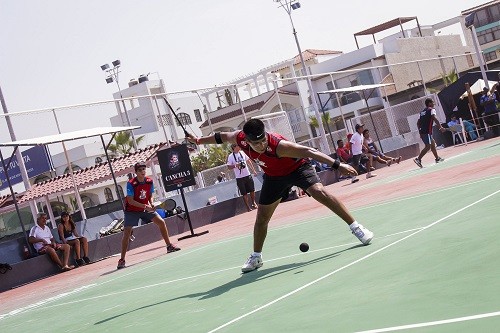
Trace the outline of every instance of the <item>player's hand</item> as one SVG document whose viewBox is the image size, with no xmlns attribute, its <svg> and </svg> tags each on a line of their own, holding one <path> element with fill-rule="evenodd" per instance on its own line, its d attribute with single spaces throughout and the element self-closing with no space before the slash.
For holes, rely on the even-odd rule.
<svg viewBox="0 0 500 333">
<path fill-rule="evenodd" d="M 446 132 L 446 129 L 443 127 L 441 127 L 440 130 L 442 133 Z"/>
<path fill-rule="evenodd" d="M 341 163 L 338 169 L 338 171 L 343 175 L 350 176 L 354 176 L 358 175 L 357 171 L 350 165 L 349 164 Z"/>
<path fill-rule="evenodd" d="M 186 132 L 186 136 L 185 138 L 191 143 L 196 143 L 197 139 L 197 137 L 190 133 Z"/>
</svg>

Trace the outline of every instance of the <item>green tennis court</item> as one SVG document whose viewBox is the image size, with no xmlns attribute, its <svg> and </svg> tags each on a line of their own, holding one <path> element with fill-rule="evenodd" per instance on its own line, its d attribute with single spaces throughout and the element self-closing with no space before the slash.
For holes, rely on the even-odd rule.
<svg viewBox="0 0 500 333">
<path fill-rule="evenodd" d="M 429 332 L 494 332 L 500 327 L 500 274 L 498 238 L 500 234 L 500 140 L 491 140 L 461 148 L 446 150 L 446 162 L 418 169 L 409 161 L 399 170 L 392 166 L 392 174 L 381 175 L 372 182 L 361 180 L 352 195 L 363 196 L 380 196 L 376 202 L 357 205 L 352 211 L 358 220 L 376 233 L 372 245 L 362 246 L 337 217 L 322 210 L 306 219 L 294 212 L 296 201 L 282 204 L 291 221 L 287 225 L 273 227 L 272 221 L 263 254 L 264 265 L 260 270 L 241 275 L 240 268 L 251 249 L 252 237 L 250 233 L 216 242 L 194 246 L 173 254 L 165 255 L 116 271 L 111 266 L 108 274 L 103 274 L 76 289 L 44 299 L 31 298 L 24 306 L 8 312 L 0 311 L 1 332 L 141 332 L 383 332 L 396 331 Z M 308 242 L 311 248 L 307 253 L 301 253 L 298 248 L 301 242 Z M 440 179 L 449 181 L 438 188 L 426 186 Z M 341 191 L 348 184 L 338 184 L 334 191 Z"/>
</svg>

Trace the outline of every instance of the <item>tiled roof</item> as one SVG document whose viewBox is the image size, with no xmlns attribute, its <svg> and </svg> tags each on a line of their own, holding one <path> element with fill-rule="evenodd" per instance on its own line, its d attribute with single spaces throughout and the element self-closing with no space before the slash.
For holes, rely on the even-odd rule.
<svg viewBox="0 0 500 333">
<path fill-rule="evenodd" d="M 4 206 L 8 206 L 13 204 L 12 196 L 9 193 L 8 195 L 0 196 L 0 208 Z M 16 198 L 19 200 L 23 195 L 24 194 L 19 194 L 15 193 Z"/>
<path fill-rule="evenodd" d="M 302 52 L 302 57 L 304 58 L 304 62 L 308 62 L 307 61 L 312 59 L 319 55 L 326 55 L 339 54 L 343 53 L 341 51 L 325 50 L 308 49 Z M 297 65 L 301 63 L 300 56 L 301 55 L 296 55 L 293 59 L 293 66 Z M 288 67 L 289 66 L 284 66 L 279 68 L 272 71 L 274 73 L 279 71 Z"/>
<path fill-rule="evenodd" d="M 21 203 L 48 195 L 61 192 L 65 192 L 73 189 L 73 181 L 70 174 L 65 174 L 34 185 L 32 188 L 25 192 L 23 197 L 17 202 Z M 150 160 L 155 155 L 157 151 L 165 145 L 165 143 L 159 143 L 126 155 L 112 160 L 112 166 L 115 176 L 120 176 L 129 173 L 133 165 L 137 162 Z M 83 188 L 107 180 L 111 177 L 111 172 L 107 161 L 94 166 L 79 170 L 73 173 L 77 188 Z"/>
</svg>

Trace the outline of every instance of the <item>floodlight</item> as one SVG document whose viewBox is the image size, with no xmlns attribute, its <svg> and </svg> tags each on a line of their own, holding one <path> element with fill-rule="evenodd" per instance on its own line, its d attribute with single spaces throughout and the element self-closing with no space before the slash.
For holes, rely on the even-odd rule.
<svg viewBox="0 0 500 333">
<path fill-rule="evenodd" d="M 301 6 L 299 2 L 296 2 L 291 4 L 291 8 L 294 10 L 300 8 Z"/>
<path fill-rule="evenodd" d="M 474 22 L 476 13 L 474 12 L 465 17 L 465 24 L 466 28 L 469 28 L 474 25 Z"/>
<path fill-rule="evenodd" d="M 120 60 L 116 60 L 112 62 L 112 63 L 114 67 L 117 67 L 121 64 Z"/>
<path fill-rule="evenodd" d="M 113 82 L 113 77 L 108 77 L 107 76 L 106 81 L 108 84 Z"/>
<path fill-rule="evenodd" d="M 100 66 L 103 71 L 105 71 L 110 68 L 109 64 L 105 64 Z"/>
</svg>

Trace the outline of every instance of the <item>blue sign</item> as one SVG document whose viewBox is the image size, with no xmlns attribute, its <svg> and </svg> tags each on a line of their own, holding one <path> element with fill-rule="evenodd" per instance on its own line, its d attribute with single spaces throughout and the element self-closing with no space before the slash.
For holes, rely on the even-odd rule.
<svg viewBox="0 0 500 333">
<path fill-rule="evenodd" d="M 51 170 L 50 164 L 46 152 L 45 146 L 35 146 L 21 153 L 23 158 L 26 170 L 29 178 L 35 177 L 47 171 Z M 22 178 L 17 158 L 15 154 L 9 164 L 7 170 L 11 184 L 12 185 L 17 184 L 22 182 Z M 0 190 L 7 188 L 8 184 L 5 172 L 2 165 L 0 165 Z M 4 159 L 5 163 L 8 163 L 8 158 Z"/>
</svg>

